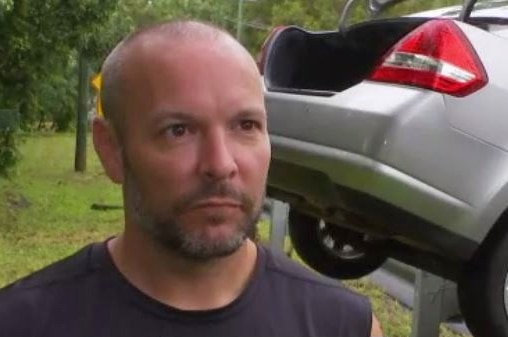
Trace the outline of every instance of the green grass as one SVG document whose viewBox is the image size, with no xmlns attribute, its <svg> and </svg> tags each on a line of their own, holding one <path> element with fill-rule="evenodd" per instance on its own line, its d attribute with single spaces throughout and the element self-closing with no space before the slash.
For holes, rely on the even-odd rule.
<svg viewBox="0 0 508 337">
<path fill-rule="evenodd" d="M 69 134 L 50 134 L 33 135 L 25 137 L 21 147 L 22 159 L 11 179 L 0 179 L 0 287 L 74 252 L 89 242 L 100 241 L 121 231 L 123 218 L 122 210 L 95 211 L 91 209 L 91 204 L 121 205 L 121 197 L 120 188 L 110 182 L 104 174 L 95 154 L 90 145 L 88 151 L 88 168 L 85 174 L 73 172 L 74 160 L 74 136 Z M 370 297 L 376 314 L 381 322 L 385 336 L 396 337 L 405 337 L 410 336 L 411 314 L 396 302 L 383 293 L 381 289 L 365 279 L 345 283 L 346 285 Z M 269 228 L 267 223 L 262 223 L 259 230 L 260 238 L 267 240 Z M 442 328 L 440 337 L 456 337 L 460 336 Z"/>
<path fill-rule="evenodd" d="M 84 174 L 73 172 L 74 159 L 74 139 L 72 135 L 61 135 L 48 134 L 27 137 L 21 146 L 22 160 L 10 180 L 0 179 L 0 254 L 0 285 L 4 285 L 12 280 L 35 270 L 61 257 L 69 254 L 87 242 L 99 240 L 118 232 L 121 228 L 122 215 L 121 211 L 95 211 L 90 208 L 93 203 L 120 205 L 121 197 L 119 188 L 109 182 L 102 172 L 100 165 L 92 150 L 88 151 L 88 171 Z"/>
</svg>

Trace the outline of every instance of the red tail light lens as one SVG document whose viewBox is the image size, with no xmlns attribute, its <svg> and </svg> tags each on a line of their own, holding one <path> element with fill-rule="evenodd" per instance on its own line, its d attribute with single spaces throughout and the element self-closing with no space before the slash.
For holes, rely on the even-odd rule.
<svg viewBox="0 0 508 337">
<path fill-rule="evenodd" d="M 259 70 L 262 76 L 264 73 L 264 69 L 266 61 L 266 56 L 267 48 L 272 40 L 276 36 L 279 31 L 283 30 L 286 26 L 278 26 L 274 28 L 273 28 L 263 43 L 259 53 L 257 55 L 256 60 L 258 67 Z"/>
<path fill-rule="evenodd" d="M 468 95 L 478 90 L 487 84 L 488 78 L 481 62 L 470 42 L 457 25 L 451 20 L 441 20 L 428 21 L 410 33 L 393 47 L 382 62 L 370 76 L 370 80 L 402 84 L 424 88 L 459 97 Z"/>
</svg>

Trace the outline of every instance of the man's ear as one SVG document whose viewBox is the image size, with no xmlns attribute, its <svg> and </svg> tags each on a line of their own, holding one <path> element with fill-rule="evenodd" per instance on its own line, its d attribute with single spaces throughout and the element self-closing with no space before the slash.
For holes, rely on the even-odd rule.
<svg viewBox="0 0 508 337">
<path fill-rule="evenodd" d="M 121 146 L 117 135 L 112 124 L 103 118 L 95 117 L 93 121 L 93 126 L 92 130 L 94 147 L 97 154 L 107 175 L 114 183 L 121 184 L 123 183 L 123 162 Z"/>
</svg>

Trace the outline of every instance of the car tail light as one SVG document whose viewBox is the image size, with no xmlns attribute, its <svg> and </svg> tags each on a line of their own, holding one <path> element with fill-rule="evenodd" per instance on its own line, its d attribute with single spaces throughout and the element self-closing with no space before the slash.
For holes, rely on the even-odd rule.
<svg viewBox="0 0 508 337">
<path fill-rule="evenodd" d="M 468 39 L 452 20 L 441 19 L 428 21 L 407 35 L 391 49 L 381 63 L 370 76 L 369 80 L 403 84 L 429 89 L 458 97 L 466 96 L 478 90 L 487 84 L 488 80 L 485 70 L 479 58 Z"/>
<path fill-rule="evenodd" d="M 277 34 L 280 31 L 285 28 L 287 27 L 285 26 L 278 26 L 274 28 L 273 28 L 263 43 L 259 53 L 257 55 L 256 60 L 258 67 L 259 70 L 262 76 L 264 73 L 264 69 L 266 61 L 266 55 L 267 49 L 269 45 Z"/>
</svg>

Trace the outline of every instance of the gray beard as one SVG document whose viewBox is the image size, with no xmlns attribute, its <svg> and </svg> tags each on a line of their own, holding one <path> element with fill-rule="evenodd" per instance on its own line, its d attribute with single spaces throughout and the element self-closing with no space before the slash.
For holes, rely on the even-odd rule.
<svg viewBox="0 0 508 337">
<path fill-rule="evenodd" d="M 124 170 L 125 207 L 129 209 L 136 225 L 159 247 L 171 253 L 193 261 L 206 261 L 217 258 L 231 255 L 241 247 L 247 238 L 254 238 L 256 230 L 256 226 L 261 214 L 261 206 L 258 210 L 253 209 L 252 202 L 246 207 L 248 216 L 242 221 L 235 225 L 235 230 L 229 237 L 214 240 L 207 237 L 198 231 L 190 231 L 177 221 L 174 212 L 169 211 L 164 217 L 158 217 L 144 207 L 141 193 L 136 180 L 130 169 L 127 166 Z M 212 216 L 205 220 L 212 225 L 222 223 L 225 219 L 221 216 Z M 221 187 L 213 188 L 214 194 L 223 196 L 226 192 L 221 192 Z M 181 205 L 182 208 L 187 205 Z"/>
</svg>

